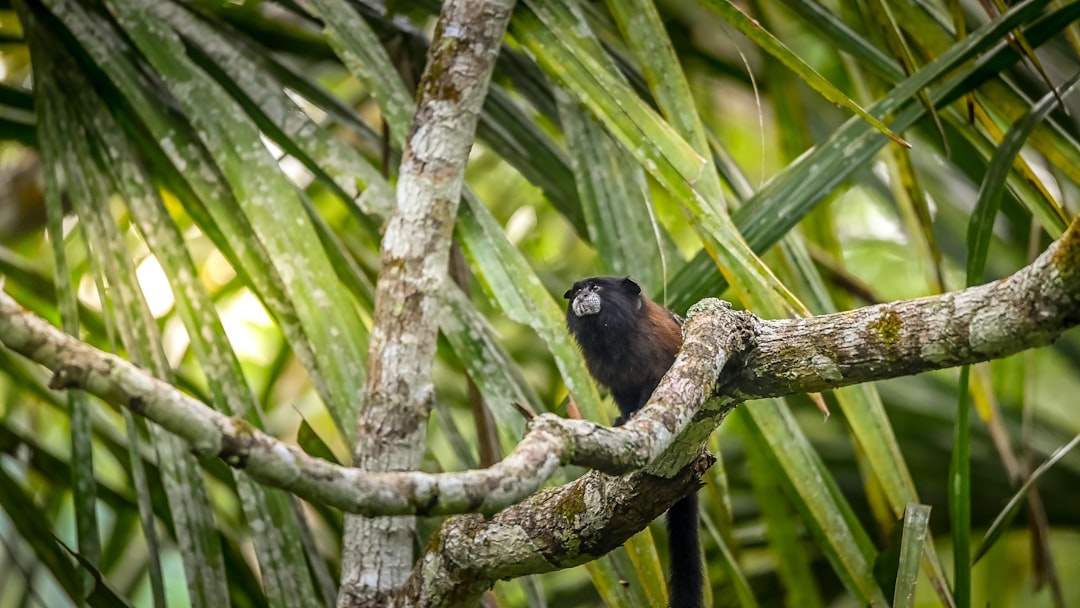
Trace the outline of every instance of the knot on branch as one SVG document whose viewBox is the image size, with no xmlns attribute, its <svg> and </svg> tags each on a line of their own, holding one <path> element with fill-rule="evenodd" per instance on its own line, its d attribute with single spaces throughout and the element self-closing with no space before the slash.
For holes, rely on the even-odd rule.
<svg viewBox="0 0 1080 608">
<path fill-rule="evenodd" d="M 84 388 L 88 377 L 88 370 L 82 367 L 71 364 L 64 364 L 57 368 L 48 385 L 50 389 L 57 390 L 65 390 L 75 388 Z"/>
</svg>

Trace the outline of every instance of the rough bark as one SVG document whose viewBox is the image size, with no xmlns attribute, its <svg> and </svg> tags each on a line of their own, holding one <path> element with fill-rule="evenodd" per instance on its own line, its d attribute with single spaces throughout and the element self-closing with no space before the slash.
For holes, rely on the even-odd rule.
<svg viewBox="0 0 1080 608">
<path fill-rule="evenodd" d="M 335 465 L 307 454 L 211 408 L 126 361 L 88 346 L 22 308 L 9 296 L 0 291 L 0 344 L 54 371 L 53 388 L 82 389 L 116 405 L 127 407 L 188 441 L 199 456 L 221 458 L 265 484 L 286 489 L 307 500 L 365 515 L 412 514 L 493 513 L 532 494 L 562 464 L 571 463 L 616 476 L 642 470 L 669 477 L 685 466 L 694 452 L 691 446 L 719 425 L 724 414 L 741 401 L 826 389 L 991 359 L 1048 343 L 1080 321 L 1080 219 L 1031 265 L 1000 281 L 934 297 L 890 303 L 806 319 L 766 321 L 716 300 L 705 300 L 691 309 L 680 355 L 646 407 L 625 426 L 614 428 L 544 414 L 531 420 L 526 435 L 512 453 L 494 467 L 454 473 L 376 472 Z"/>
<path fill-rule="evenodd" d="M 709 454 L 700 454 L 692 464 L 670 478 L 641 473 L 615 478 L 593 470 L 572 483 L 539 492 L 524 502 L 504 510 L 489 519 L 479 515 L 456 516 L 446 521 L 432 540 L 408 583 L 394 602 L 393 606 L 474 606 L 481 594 L 499 580 L 573 567 L 595 559 L 620 546 L 664 512 L 675 502 L 700 486 L 700 477 L 715 460 Z"/>
<path fill-rule="evenodd" d="M 987 360 L 1047 344 L 1080 321 L 1080 223 L 1077 219 L 1057 242 L 1027 267 L 1000 281 L 930 298 L 896 302 L 807 319 L 766 321 L 716 300 L 705 300 L 691 309 L 680 355 L 646 407 L 622 428 L 606 428 L 590 423 L 542 415 L 531 421 L 527 435 L 512 454 L 494 467 L 461 473 L 377 472 L 338 466 L 311 457 L 201 403 L 126 361 L 89 347 L 21 308 L 0 291 L 0 343 L 54 371 L 53 388 L 79 388 L 143 415 L 190 442 L 200 455 L 220 457 L 262 483 L 287 489 L 304 498 L 363 514 L 493 512 L 524 499 L 489 519 L 473 516 L 450 519 L 434 540 L 399 595 L 382 601 L 431 605 L 468 600 L 500 578 L 573 566 L 618 546 L 692 487 L 705 461 L 695 449 L 737 404 L 745 400 L 821 390 Z M 531 495 L 564 462 L 598 469 L 569 484 Z"/>
<path fill-rule="evenodd" d="M 394 208 L 383 237 L 364 406 L 359 415 L 354 465 L 366 471 L 408 471 L 418 469 L 423 457 L 428 418 L 433 405 L 432 368 L 436 345 L 439 300 L 447 275 L 451 237 L 466 166 L 479 115 L 513 4 L 513 0 L 452 0 L 443 5 L 418 91 L 419 99 L 403 155 Z M 412 570 L 415 523 L 414 517 L 346 517 L 338 608 L 385 605 L 387 594 L 402 585 Z"/>
</svg>

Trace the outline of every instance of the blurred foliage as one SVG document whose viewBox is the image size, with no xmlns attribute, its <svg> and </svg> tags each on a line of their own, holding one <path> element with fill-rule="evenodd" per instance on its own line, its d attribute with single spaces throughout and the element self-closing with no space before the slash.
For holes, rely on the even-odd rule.
<svg viewBox="0 0 1080 608">
<path fill-rule="evenodd" d="M 443 304 L 427 470 L 462 470 L 495 460 L 519 439 L 524 425 L 510 403 L 605 421 L 610 416 L 561 326 L 561 294 L 576 279 L 593 274 L 632 274 L 653 298 L 681 312 L 702 296 L 726 296 L 767 316 L 805 308 L 814 314 L 942 292 L 1008 275 L 1045 248 L 1075 214 L 1080 172 L 1076 103 L 1062 86 L 1078 72 L 1080 2 L 1030 0 L 1013 5 L 952 0 L 729 2 L 725 0 L 527 0 L 516 9 L 481 120 L 456 234 L 460 255 Z M 0 4 L 0 278 L 21 304 L 100 348 L 119 353 L 211 404 L 323 457 L 348 462 L 377 277 L 379 229 L 392 205 L 395 173 L 439 3 L 360 0 L 18 0 Z M 745 405 L 709 444 L 720 456 L 702 493 L 711 598 L 717 606 L 883 604 L 914 590 L 914 604 L 1080 606 L 1080 585 L 1066 575 L 1080 560 L 1080 455 L 1067 453 L 1040 481 L 1018 516 L 974 567 L 966 557 L 1034 467 L 1080 432 L 1072 397 L 1080 391 L 1080 335 L 1073 331 L 1051 347 L 971 368 L 971 426 L 958 425 L 959 373 L 953 369 L 823 395 L 834 415 L 826 424 L 808 398 Z M 195 460 L 179 443 L 128 414 L 86 397 L 51 392 L 41 369 L 0 349 L 0 607 L 80 605 L 333 606 L 340 555 L 341 514 L 256 486 L 217 461 Z M 648 606 L 663 601 L 661 526 L 587 567 L 498 583 L 491 599 L 499 606 Z M 926 512 L 907 503 L 931 506 L 922 572 L 915 575 Z M 970 446 L 970 467 L 948 468 L 956 445 Z M 863 117 L 881 121 L 912 146 L 897 145 Z M 419 526 L 425 538 L 439 526 L 434 518 Z"/>
</svg>

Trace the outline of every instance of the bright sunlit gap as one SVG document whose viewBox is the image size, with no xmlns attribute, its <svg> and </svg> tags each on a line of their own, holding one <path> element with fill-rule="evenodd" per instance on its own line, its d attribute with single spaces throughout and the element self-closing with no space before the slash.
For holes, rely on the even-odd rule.
<svg viewBox="0 0 1080 608">
<path fill-rule="evenodd" d="M 264 134 L 260 134 L 260 139 L 277 162 L 281 170 L 289 179 L 294 184 L 302 189 L 307 188 L 314 180 L 314 175 L 304 166 L 302 162 L 292 156 L 285 154 L 281 147 L 276 144 Z"/>
<path fill-rule="evenodd" d="M 173 308 L 175 302 L 168 279 L 156 258 L 148 255 L 138 266 L 136 270 L 136 276 L 151 314 L 156 318 L 161 318 Z"/>
<path fill-rule="evenodd" d="M 234 350 L 241 359 L 253 362 L 258 365 L 267 365 L 273 360 L 274 354 L 272 349 L 267 348 L 267 333 L 274 325 L 273 321 L 267 313 L 258 299 L 250 291 L 244 290 L 224 301 L 218 309 L 228 339 Z"/>
</svg>

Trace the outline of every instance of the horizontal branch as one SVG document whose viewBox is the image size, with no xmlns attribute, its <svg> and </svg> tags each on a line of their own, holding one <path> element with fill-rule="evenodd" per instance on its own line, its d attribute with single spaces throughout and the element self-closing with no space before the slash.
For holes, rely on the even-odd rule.
<svg viewBox="0 0 1080 608">
<path fill-rule="evenodd" d="M 509 507 L 490 518 L 477 515 L 455 516 L 445 521 L 420 560 L 409 581 L 394 599 L 392 606 L 476 605 L 481 594 L 497 581 L 573 567 L 593 560 L 620 546 L 658 517 L 675 502 L 701 486 L 700 477 L 715 459 L 707 453 L 700 453 L 690 465 L 670 479 L 642 473 L 619 477 L 591 471 L 570 483 L 540 491 L 523 502 Z"/>
<path fill-rule="evenodd" d="M 262 483 L 290 491 L 306 500 L 365 515 L 493 513 L 534 493 L 563 464 L 571 463 L 616 475 L 641 470 L 663 477 L 673 477 L 693 459 L 699 445 L 733 407 L 744 400 L 815 391 L 987 360 L 1046 344 L 1080 321 L 1080 223 L 1074 221 L 1066 233 L 1033 263 L 1005 280 L 939 296 L 891 303 L 807 319 L 766 321 L 716 300 L 704 300 L 690 311 L 681 353 L 645 408 L 624 426 L 615 429 L 547 414 L 531 419 L 526 436 L 507 458 L 488 469 L 436 474 L 413 472 L 375 473 L 328 463 L 218 412 L 124 360 L 80 342 L 18 306 L 14 300 L 0 291 L 0 343 L 54 371 L 53 388 L 80 388 L 118 406 L 127 407 L 189 441 L 198 455 L 219 457 Z"/>
<path fill-rule="evenodd" d="M 373 472 L 338 465 L 315 457 L 258 430 L 245 421 L 225 415 L 119 357 L 101 351 L 66 334 L 39 317 L 21 308 L 10 296 L 0 291 L 0 343 L 53 371 L 52 389 L 82 389 L 114 405 L 127 408 L 188 441 L 199 457 L 217 457 L 248 474 L 259 483 L 285 489 L 306 500 L 365 515 L 437 515 L 468 512 L 491 514 L 534 493 L 561 465 L 570 463 L 616 475 L 642 469 L 671 444 L 676 432 L 690 421 L 683 407 L 676 411 L 656 410 L 656 416 L 640 417 L 620 430 L 545 413 L 530 420 L 527 434 L 511 454 L 492 467 L 455 473 Z M 715 340 L 701 341 L 698 350 L 713 353 L 707 357 L 696 357 L 680 365 L 683 373 L 673 377 L 680 387 L 676 394 L 695 395 L 694 400 L 703 403 L 714 380 L 719 347 Z"/>
<path fill-rule="evenodd" d="M 754 345 L 741 366 L 729 370 L 722 381 L 721 393 L 742 400 L 818 391 L 1001 358 L 1031 348 L 1049 345 L 1068 329 L 1080 323 L 1080 220 L 1074 221 L 1067 231 L 1032 263 L 1009 277 L 994 282 L 936 296 L 888 303 L 817 317 L 754 322 Z"/>
<path fill-rule="evenodd" d="M 656 411 L 671 408 L 698 413 L 678 439 L 679 446 L 704 439 L 737 404 L 745 400 L 814 391 L 990 359 L 1048 343 L 1080 320 L 1080 220 L 1074 221 L 1065 235 L 1029 266 L 1006 280 L 954 293 L 807 319 L 767 321 L 715 305 L 716 300 L 704 300 L 691 310 L 680 360 L 708 357 L 712 351 L 696 352 L 701 334 L 724 338 L 728 348 L 715 354 L 718 383 L 709 402 L 680 398 L 679 362 L 664 379 L 642 415 L 658 415 Z M 497 580 L 576 566 L 621 545 L 691 489 L 710 462 L 700 457 L 670 480 L 641 473 L 615 479 L 593 470 L 572 483 L 540 492 L 490 518 L 464 516 L 447 519 L 396 601 L 403 605 L 471 603 Z M 674 466 L 697 453 L 676 449 L 664 451 L 660 460 Z"/>
</svg>

